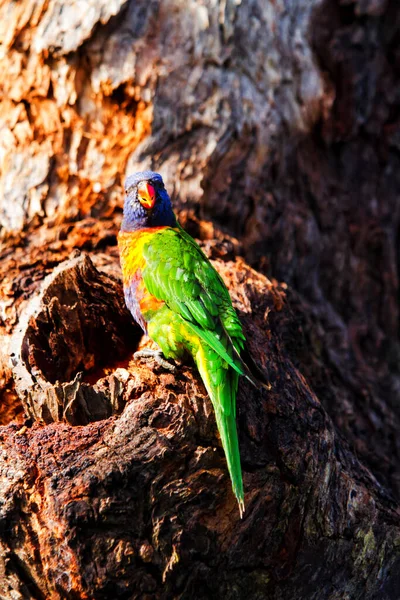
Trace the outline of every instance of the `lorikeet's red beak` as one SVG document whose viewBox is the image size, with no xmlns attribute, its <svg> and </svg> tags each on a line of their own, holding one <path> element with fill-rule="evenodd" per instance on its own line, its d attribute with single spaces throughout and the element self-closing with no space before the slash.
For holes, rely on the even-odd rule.
<svg viewBox="0 0 400 600">
<path fill-rule="evenodd" d="M 143 181 L 138 184 L 137 190 L 138 192 L 138 198 L 141 204 L 145 209 L 149 210 L 153 208 L 155 204 L 156 200 L 156 193 L 154 188 L 149 182 Z"/>
</svg>

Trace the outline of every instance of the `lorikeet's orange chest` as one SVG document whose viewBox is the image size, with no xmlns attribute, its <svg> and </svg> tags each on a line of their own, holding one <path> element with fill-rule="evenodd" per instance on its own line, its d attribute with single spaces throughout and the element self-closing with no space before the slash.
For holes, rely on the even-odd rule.
<svg viewBox="0 0 400 600">
<path fill-rule="evenodd" d="M 126 303 L 134 318 L 141 326 L 144 331 L 147 332 L 146 314 L 150 311 L 155 310 L 164 304 L 149 293 L 144 283 L 142 274 L 146 265 L 146 261 L 143 255 L 143 251 L 146 244 L 151 243 L 151 238 L 159 232 L 166 228 L 158 227 L 156 228 L 141 229 L 135 232 L 120 232 L 118 236 L 118 242 L 123 279 L 123 284 Z"/>
</svg>

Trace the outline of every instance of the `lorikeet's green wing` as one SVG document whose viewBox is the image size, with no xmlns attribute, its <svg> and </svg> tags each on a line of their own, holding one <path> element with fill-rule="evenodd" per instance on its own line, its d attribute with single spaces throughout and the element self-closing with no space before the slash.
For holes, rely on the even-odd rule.
<svg viewBox="0 0 400 600">
<path fill-rule="evenodd" d="M 240 352 L 244 345 L 245 339 L 240 322 L 232 305 L 228 290 L 219 275 L 194 240 L 181 228 L 166 228 L 152 236 L 151 241 L 143 247 L 143 255 L 147 264 L 142 273 L 147 290 L 158 299 L 165 301 L 169 308 L 182 316 L 196 334 L 233 368 L 240 374 L 244 375 L 257 386 L 257 383 L 240 356 Z"/>
<path fill-rule="evenodd" d="M 148 292 L 158 300 L 163 301 L 171 313 L 171 323 L 175 314 L 184 325 L 183 330 L 177 331 L 177 340 L 169 340 L 172 346 L 181 339 L 191 340 L 191 351 L 213 404 L 217 423 L 226 457 L 233 489 L 239 504 L 240 514 L 244 512 L 244 495 L 236 425 L 236 397 L 239 375 L 243 374 L 255 383 L 251 374 L 239 355 L 245 340 L 240 322 L 232 305 L 229 294 L 221 278 L 193 239 L 180 228 L 166 228 L 154 234 L 144 246 L 142 252 L 145 263 L 142 273 L 143 281 Z M 155 306 L 153 317 L 149 312 L 145 316 L 149 323 L 149 332 L 151 322 L 160 317 L 160 313 Z M 153 339 L 157 341 L 155 334 Z"/>
</svg>

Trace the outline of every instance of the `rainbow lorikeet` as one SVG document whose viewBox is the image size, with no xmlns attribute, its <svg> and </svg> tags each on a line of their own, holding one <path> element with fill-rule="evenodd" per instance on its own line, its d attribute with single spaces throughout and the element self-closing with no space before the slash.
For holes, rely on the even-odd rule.
<svg viewBox="0 0 400 600">
<path fill-rule="evenodd" d="M 240 321 L 232 305 L 229 293 L 223 281 L 195 241 L 180 226 L 173 212 L 170 199 L 160 175 L 149 170 L 128 177 L 125 185 L 126 197 L 124 205 L 124 215 L 118 239 L 126 303 L 134 318 L 153 341 L 159 346 L 165 358 L 180 359 L 186 354 L 192 355 L 212 402 L 232 483 L 233 491 L 237 499 L 241 517 L 244 510 L 244 495 L 236 423 L 236 398 L 239 375 L 245 375 L 252 383 L 258 384 L 240 355 L 244 347 L 245 339 Z"/>
</svg>

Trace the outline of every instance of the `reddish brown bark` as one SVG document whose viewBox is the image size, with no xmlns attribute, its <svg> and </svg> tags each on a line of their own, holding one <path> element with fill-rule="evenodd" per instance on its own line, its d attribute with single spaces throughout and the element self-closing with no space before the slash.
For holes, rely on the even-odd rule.
<svg viewBox="0 0 400 600">
<path fill-rule="evenodd" d="M 400 11 L 395 0 L 297 0 L 209 4 L 173 2 L 81 2 L 79 8 L 63 1 L 33 2 L 0 3 L 3 30 L 0 60 L 5 76 L 0 101 L 0 220 L 2 224 L 0 386 L 0 596 L 6 598 L 229 598 L 398 600 L 399 595 L 399 443 L 400 417 L 399 272 L 400 190 L 398 146 Z M 238 397 L 238 424 L 246 494 L 246 517 L 240 522 L 231 489 L 210 403 L 194 367 L 184 364 L 176 376 L 131 360 L 140 336 L 123 306 L 115 239 L 121 218 L 123 173 L 146 167 L 161 170 L 185 228 L 199 239 L 225 279 L 242 320 L 254 358 L 270 377 L 272 391 L 256 391 L 242 380 Z"/>
</svg>

